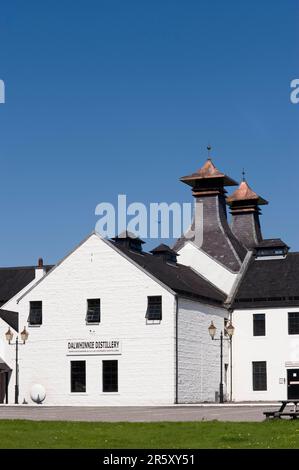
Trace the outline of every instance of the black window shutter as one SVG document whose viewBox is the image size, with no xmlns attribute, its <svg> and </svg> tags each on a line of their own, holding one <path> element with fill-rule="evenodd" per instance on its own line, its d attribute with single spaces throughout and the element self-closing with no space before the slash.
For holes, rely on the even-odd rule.
<svg viewBox="0 0 299 470">
<path fill-rule="evenodd" d="M 162 320 L 162 296 L 148 296 L 148 300 L 147 315 L 146 315 L 148 320 Z"/>
</svg>

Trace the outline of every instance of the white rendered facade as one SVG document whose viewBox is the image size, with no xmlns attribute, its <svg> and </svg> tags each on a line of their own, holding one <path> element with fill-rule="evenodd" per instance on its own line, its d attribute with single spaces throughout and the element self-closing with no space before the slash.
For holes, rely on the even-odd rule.
<svg viewBox="0 0 299 470">
<path fill-rule="evenodd" d="M 181 298 L 177 298 L 176 294 L 133 263 L 94 233 L 42 279 L 5 304 L 2 308 L 19 312 L 19 329 L 27 328 L 29 335 L 28 342 L 20 347 L 20 403 L 24 401 L 31 403 L 30 392 L 34 384 L 41 384 L 46 390 L 45 404 L 94 405 L 169 405 L 178 402 L 189 402 L 214 401 L 219 385 L 219 344 L 210 340 L 208 327 L 212 320 L 219 329 L 223 328 L 224 309 Z M 4 335 L 8 325 L 0 319 L 1 356 L 12 369 L 8 393 L 10 404 L 14 401 L 14 368 L 15 348 L 5 342 Z M 102 361 L 118 360 L 118 392 L 102 392 Z M 72 393 L 70 385 L 70 361 L 86 361 L 86 393 Z M 86 350 L 77 352 L 68 348 L 69 343 L 80 342 L 119 341 L 119 348 L 112 353 Z M 162 296 L 162 322 L 148 322 L 146 318 L 147 296 Z M 101 320 L 99 324 L 85 324 L 87 299 L 101 298 Z M 28 326 L 29 304 L 33 301 L 42 301 L 43 317 L 41 326 Z"/>
<path fill-rule="evenodd" d="M 286 400 L 288 397 L 288 386 L 287 373 L 289 369 L 299 369 L 299 335 L 288 334 L 288 314 L 292 312 L 299 312 L 299 307 L 289 307 L 287 308 L 276 308 L 266 309 L 260 308 L 239 310 L 235 310 L 232 315 L 233 323 L 235 327 L 235 332 L 233 342 L 233 399 L 236 401 L 267 401 Z M 253 369 L 252 362 L 265 361 L 267 373 L 267 390 L 253 390 Z M 265 336 L 254 336 L 253 331 L 253 314 L 265 314 Z"/>
</svg>

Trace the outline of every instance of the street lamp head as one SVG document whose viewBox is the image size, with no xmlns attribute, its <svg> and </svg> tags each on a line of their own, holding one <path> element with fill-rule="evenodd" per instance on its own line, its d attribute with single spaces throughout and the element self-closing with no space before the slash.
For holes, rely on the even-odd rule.
<svg viewBox="0 0 299 470">
<path fill-rule="evenodd" d="M 27 330 L 26 331 L 26 327 L 24 327 L 24 328 L 20 335 L 21 335 L 21 339 L 25 345 L 26 340 L 27 341 L 29 334 Z"/>
<path fill-rule="evenodd" d="M 216 328 L 212 320 L 211 323 L 208 329 L 210 335 L 212 340 L 214 339 L 216 332 Z"/>
<path fill-rule="evenodd" d="M 10 328 L 10 326 L 8 330 L 5 334 L 6 339 L 8 342 L 10 344 L 13 338 L 13 333 Z"/>
<path fill-rule="evenodd" d="M 235 329 L 231 322 L 227 325 L 229 326 L 226 326 L 226 331 L 230 339 L 231 338 L 232 338 Z"/>
</svg>

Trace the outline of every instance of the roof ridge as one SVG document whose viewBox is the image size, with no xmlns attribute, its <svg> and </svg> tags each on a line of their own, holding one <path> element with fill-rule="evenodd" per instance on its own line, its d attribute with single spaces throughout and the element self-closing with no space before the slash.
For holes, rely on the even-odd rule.
<svg viewBox="0 0 299 470">
<path fill-rule="evenodd" d="M 31 265 L 33 266 L 8 266 L 0 267 L 0 270 L 14 270 L 31 269 L 35 269 L 38 267 L 35 265 Z M 42 267 L 46 268 L 54 266 L 55 265 L 45 265 Z"/>
</svg>

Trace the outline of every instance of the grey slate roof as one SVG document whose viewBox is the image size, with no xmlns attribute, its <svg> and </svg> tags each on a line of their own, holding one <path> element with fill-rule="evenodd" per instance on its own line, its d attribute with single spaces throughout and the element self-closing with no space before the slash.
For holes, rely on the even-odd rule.
<svg viewBox="0 0 299 470">
<path fill-rule="evenodd" d="M 299 252 L 291 252 L 283 259 L 252 259 L 238 289 L 233 305 L 233 309 L 282 307 L 287 306 L 299 306 Z"/>
<path fill-rule="evenodd" d="M 35 266 L 29 267 L 14 267 L 0 268 L 0 306 L 5 303 L 20 291 L 34 279 L 35 275 Z M 53 266 L 45 266 L 46 271 L 49 271 Z"/>
<path fill-rule="evenodd" d="M 202 243 L 199 248 L 213 258 L 232 271 L 236 273 L 240 270 L 241 264 L 246 256 L 247 250 L 234 235 L 228 225 L 226 214 L 226 208 L 224 195 L 218 195 L 214 196 L 204 197 L 200 199 L 203 209 Z M 195 219 L 193 219 L 191 227 L 193 235 L 186 233 L 187 237 L 183 235 L 177 240 L 173 247 L 174 251 L 179 251 L 185 244 L 189 240 L 196 244 L 194 233 L 202 227 L 195 227 Z"/>
<path fill-rule="evenodd" d="M 181 264 L 169 264 L 159 257 L 153 255 L 146 252 L 137 252 L 129 249 L 115 242 L 110 242 L 133 261 L 139 265 L 149 273 L 166 285 L 181 296 L 196 299 L 213 305 L 222 306 L 227 296 L 190 268 Z"/>
<path fill-rule="evenodd" d="M 19 331 L 19 324 L 18 317 L 18 313 L 13 311 L 3 310 L 0 309 L 0 318 L 1 318 L 10 326 L 16 331 Z"/>
</svg>

